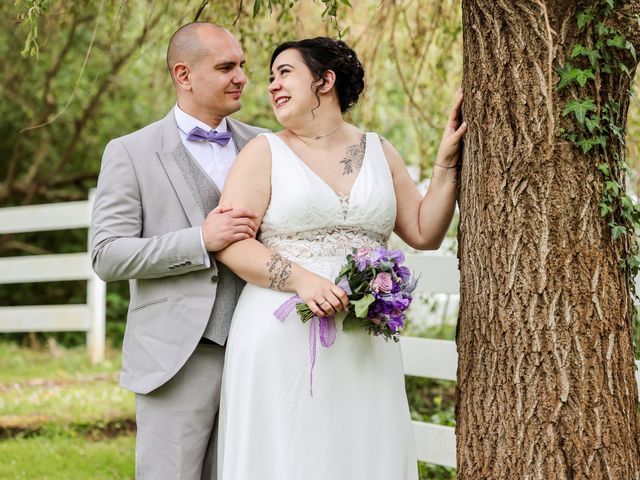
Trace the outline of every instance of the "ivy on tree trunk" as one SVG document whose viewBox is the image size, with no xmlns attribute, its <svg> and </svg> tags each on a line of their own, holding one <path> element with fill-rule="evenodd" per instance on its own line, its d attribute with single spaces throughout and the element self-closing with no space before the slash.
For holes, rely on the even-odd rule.
<svg viewBox="0 0 640 480">
<path fill-rule="evenodd" d="M 457 458 L 459 479 L 640 479 L 640 425 L 638 417 L 638 393 L 634 375 L 633 304 L 627 271 L 619 266 L 629 254 L 629 242 L 615 242 L 609 223 L 600 213 L 603 177 L 598 165 L 610 158 L 597 148 L 586 152 L 566 137 L 576 128 L 574 115 L 563 115 L 568 103 L 580 97 L 583 86 L 602 104 L 617 102 L 616 124 L 621 127 L 620 136 L 608 138 L 609 150 L 624 160 L 624 135 L 630 88 L 636 68 L 635 57 L 627 63 L 628 74 L 610 75 L 600 82 L 579 82 L 558 90 L 559 70 L 569 62 L 575 45 L 591 45 L 594 29 L 579 27 L 578 12 L 607 3 L 613 11 L 607 22 L 623 33 L 637 48 L 639 1 L 618 6 L 612 1 L 573 2 L 463 0 L 465 118 L 469 125 L 461 174 L 459 248 L 461 275 L 461 300 L 457 337 L 459 357 L 457 396 Z M 610 169 L 618 185 L 624 185 L 624 169 Z"/>
</svg>

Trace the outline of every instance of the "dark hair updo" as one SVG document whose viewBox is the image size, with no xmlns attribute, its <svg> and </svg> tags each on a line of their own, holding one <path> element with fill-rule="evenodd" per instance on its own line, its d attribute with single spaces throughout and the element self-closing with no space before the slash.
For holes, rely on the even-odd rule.
<svg viewBox="0 0 640 480">
<path fill-rule="evenodd" d="M 335 88 L 341 111 L 343 114 L 357 103 L 359 97 L 364 88 L 364 69 L 354 50 L 342 41 L 326 37 L 313 38 L 287 42 L 283 43 L 276 48 L 271 56 L 270 67 L 271 68 L 277 56 L 285 50 L 294 49 L 299 52 L 305 64 L 310 70 L 316 80 L 315 87 L 316 96 L 319 100 L 318 91 L 325 83 L 323 75 L 327 70 L 332 70 L 336 74 Z"/>
</svg>

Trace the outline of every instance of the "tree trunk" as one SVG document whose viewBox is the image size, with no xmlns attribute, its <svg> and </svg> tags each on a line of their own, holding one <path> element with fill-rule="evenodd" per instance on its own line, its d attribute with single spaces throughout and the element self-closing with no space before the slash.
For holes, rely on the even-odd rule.
<svg viewBox="0 0 640 480">
<path fill-rule="evenodd" d="M 628 245 L 612 239 L 608 222 L 599 212 L 601 178 L 596 167 L 608 157 L 595 149 L 585 155 L 562 135 L 573 127 L 570 118 L 562 116 L 567 100 L 575 97 L 578 87 L 556 91 L 557 69 L 569 61 L 574 44 L 590 45 L 593 28 L 579 29 L 576 19 L 578 5 L 574 1 L 498 0 L 463 0 L 465 118 L 469 125 L 461 174 L 459 248 L 461 279 L 461 301 L 457 338 L 459 357 L 457 401 L 457 445 L 458 479 L 640 479 L 640 425 L 638 415 L 638 391 L 634 376 L 632 299 L 628 287 L 628 273 L 619 267 Z M 603 105 L 613 99 L 621 105 L 618 123 L 625 127 L 632 75 L 606 75 L 583 87 Z M 610 20 L 626 28 L 637 19 L 621 15 L 618 8 Z M 625 13 L 639 13 L 638 2 L 626 2 Z M 624 143 L 618 139 L 612 149 L 624 157 Z M 635 31 L 627 36 L 638 45 Z"/>
</svg>

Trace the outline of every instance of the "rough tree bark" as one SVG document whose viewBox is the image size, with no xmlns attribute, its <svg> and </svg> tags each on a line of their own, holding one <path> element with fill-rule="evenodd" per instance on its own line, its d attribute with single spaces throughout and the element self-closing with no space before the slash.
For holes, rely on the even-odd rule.
<svg viewBox="0 0 640 480">
<path fill-rule="evenodd" d="M 579 30 L 575 19 L 578 9 L 598 2 L 522 0 L 463 0 L 465 117 L 469 125 L 461 174 L 459 248 L 461 275 L 461 304 L 457 338 L 459 355 L 457 405 L 458 479 L 640 479 L 640 428 L 632 342 L 632 303 L 625 274 L 618 265 L 623 251 L 611 238 L 609 227 L 599 213 L 601 179 L 596 170 L 597 153 L 583 154 L 563 137 L 561 128 L 570 128 L 569 120 L 561 115 L 566 101 L 577 93 L 574 88 L 556 92 L 556 69 L 568 61 L 574 43 L 589 45 L 592 29 Z M 603 104 L 611 98 L 621 104 L 619 123 L 625 125 L 632 77 L 617 75 L 590 90 Z M 611 21 L 636 23 L 640 2 L 636 1 L 617 7 Z M 626 36 L 639 47 L 637 30 Z M 622 156 L 625 148 L 619 141 L 615 147 Z"/>
</svg>

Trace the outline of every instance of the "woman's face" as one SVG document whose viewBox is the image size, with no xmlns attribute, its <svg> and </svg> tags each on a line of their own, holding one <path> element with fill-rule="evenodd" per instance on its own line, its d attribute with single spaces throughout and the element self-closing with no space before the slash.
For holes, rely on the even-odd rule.
<svg viewBox="0 0 640 480">
<path fill-rule="evenodd" d="M 318 106 L 318 99 L 314 91 L 315 79 L 298 51 L 294 49 L 289 49 L 280 53 L 273 62 L 270 80 L 269 90 L 272 107 L 277 120 L 281 125 L 285 126 L 313 120 L 312 110 Z"/>
</svg>

